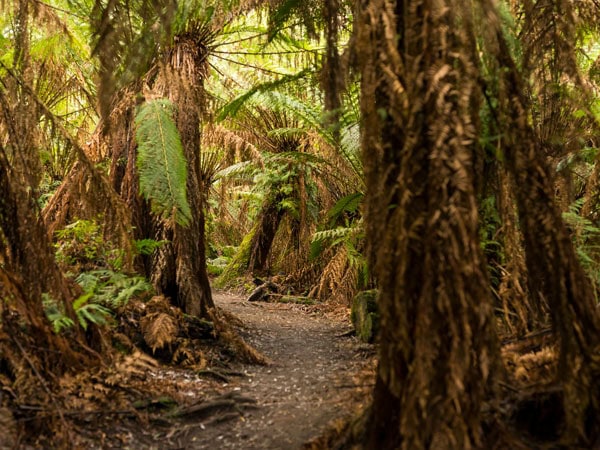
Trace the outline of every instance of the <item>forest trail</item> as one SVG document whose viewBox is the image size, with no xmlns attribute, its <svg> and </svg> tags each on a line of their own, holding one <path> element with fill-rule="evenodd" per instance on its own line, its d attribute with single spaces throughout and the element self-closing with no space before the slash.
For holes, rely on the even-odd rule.
<svg viewBox="0 0 600 450">
<path fill-rule="evenodd" d="M 245 323 L 240 332 L 247 341 L 272 361 L 269 366 L 241 365 L 232 368 L 245 374 L 245 377 L 231 379 L 225 386 L 225 392 L 243 399 L 253 399 L 252 408 L 245 408 L 226 420 L 192 424 L 176 441 L 176 448 L 197 449 L 296 449 L 325 430 L 332 421 L 348 415 L 361 398 L 359 387 L 368 393 L 371 387 L 365 386 L 358 374 L 372 362 L 372 348 L 361 344 L 353 337 L 343 336 L 350 327 L 348 323 L 339 318 L 326 317 L 313 307 L 288 304 L 249 302 L 238 296 L 215 292 L 214 300 L 219 307 L 235 315 Z"/>
</svg>

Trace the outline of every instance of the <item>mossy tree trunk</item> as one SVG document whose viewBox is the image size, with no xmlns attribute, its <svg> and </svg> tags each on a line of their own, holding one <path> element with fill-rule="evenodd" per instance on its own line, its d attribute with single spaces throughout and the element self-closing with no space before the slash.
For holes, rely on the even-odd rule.
<svg viewBox="0 0 600 450">
<path fill-rule="evenodd" d="M 268 270 L 268 259 L 272 245 L 284 215 L 284 211 L 279 204 L 280 202 L 278 198 L 273 199 L 269 198 L 264 203 L 258 216 L 256 225 L 253 229 L 253 233 L 250 248 L 250 252 L 248 262 L 248 270 L 250 273 L 263 274 Z"/>
<path fill-rule="evenodd" d="M 467 449 L 484 445 L 482 410 L 484 403 L 495 395 L 495 381 L 500 365 L 489 283 L 478 236 L 478 217 L 474 181 L 474 153 L 476 149 L 479 93 L 475 84 L 476 72 L 472 64 L 475 44 L 469 31 L 470 17 L 460 15 L 471 6 L 465 1 L 373 0 L 360 2 L 356 21 L 359 62 L 362 74 L 363 154 L 368 190 L 366 204 L 367 235 L 374 274 L 379 283 L 379 305 L 381 317 L 380 358 L 373 400 L 362 445 L 366 448 L 389 449 Z"/>
</svg>

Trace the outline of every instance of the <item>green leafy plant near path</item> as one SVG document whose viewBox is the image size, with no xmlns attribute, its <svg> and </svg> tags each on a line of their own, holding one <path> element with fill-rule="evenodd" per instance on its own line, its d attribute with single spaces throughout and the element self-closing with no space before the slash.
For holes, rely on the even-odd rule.
<svg viewBox="0 0 600 450">
<path fill-rule="evenodd" d="M 79 324 L 83 329 L 87 329 L 89 323 L 103 325 L 107 323 L 115 310 L 127 304 L 132 297 L 146 293 L 152 289 L 151 285 L 142 277 L 132 276 L 109 270 L 96 270 L 82 273 L 75 279 L 85 292 L 74 301 L 73 305 Z M 73 326 L 73 320 L 67 316 L 55 300 L 46 294 L 44 298 L 44 307 L 46 315 L 52 324 L 55 332 L 59 333 Z"/>
<path fill-rule="evenodd" d="M 72 270 L 78 271 L 87 270 L 98 267 L 106 267 L 115 270 L 121 270 L 123 262 L 123 252 L 121 249 L 113 248 L 112 244 L 104 239 L 100 226 L 95 221 L 79 219 L 54 233 L 57 240 L 55 245 L 56 251 L 56 258 L 60 265 L 68 266 Z"/>
<path fill-rule="evenodd" d="M 85 330 L 90 323 L 101 325 L 107 324 L 114 311 L 123 306 L 133 297 L 149 291 L 153 288 L 144 277 L 128 275 L 122 272 L 122 251 L 113 248 L 112 244 L 104 239 L 99 226 L 94 220 L 77 220 L 55 233 L 56 239 L 56 257 L 58 262 L 78 274 L 73 276 L 82 289 L 84 293 L 73 301 L 73 308 L 80 326 Z M 73 320 L 65 314 L 64 309 L 48 295 L 44 294 L 44 310 L 53 327 L 54 331 L 58 333 L 75 325 Z M 139 255 L 149 254 L 166 242 L 145 239 L 133 242 Z"/>
</svg>

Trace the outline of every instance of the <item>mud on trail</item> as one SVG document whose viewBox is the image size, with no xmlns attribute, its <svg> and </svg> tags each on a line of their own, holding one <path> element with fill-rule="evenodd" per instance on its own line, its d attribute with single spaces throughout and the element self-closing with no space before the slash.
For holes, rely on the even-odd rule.
<svg viewBox="0 0 600 450">
<path fill-rule="evenodd" d="M 190 416 L 159 437 L 155 433 L 153 445 L 149 442 L 141 448 L 204 449 L 297 449 L 324 432 L 334 420 L 347 417 L 355 411 L 359 403 L 366 400 L 371 387 L 364 375 L 373 364 L 373 349 L 347 334 L 350 324 L 341 317 L 325 315 L 313 306 L 274 303 L 250 302 L 241 297 L 222 293 L 214 293 L 214 299 L 217 306 L 239 318 L 245 324 L 237 330 L 242 337 L 272 362 L 267 366 L 231 364 L 222 370 L 216 369 L 213 376 L 227 375 L 221 380 L 221 395 L 197 405 Z"/>
</svg>

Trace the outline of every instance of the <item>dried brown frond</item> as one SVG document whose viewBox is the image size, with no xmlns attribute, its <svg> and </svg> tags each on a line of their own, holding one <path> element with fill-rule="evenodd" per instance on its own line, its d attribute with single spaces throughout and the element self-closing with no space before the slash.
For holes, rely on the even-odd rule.
<svg viewBox="0 0 600 450">
<path fill-rule="evenodd" d="M 30 1 L 31 14 L 35 24 L 49 34 L 59 33 L 63 38 L 71 40 L 73 37 L 70 28 L 61 16 L 58 9 L 40 0 L 36 1 Z"/>
<path fill-rule="evenodd" d="M 202 146 L 208 148 L 216 147 L 224 151 L 223 159 L 221 163 L 224 167 L 242 161 L 250 160 L 255 161 L 262 165 L 262 156 L 255 145 L 252 141 L 253 134 L 248 131 L 240 130 L 232 130 L 222 125 L 209 123 L 203 128 L 202 142 Z"/>
<path fill-rule="evenodd" d="M 146 343 L 151 349 L 153 353 L 158 349 L 161 349 L 170 344 L 176 339 L 179 330 L 174 318 L 167 314 L 159 312 L 157 313 L 144 316 L 141 322 L 141 329 Z"/>
<path fill-rule="evenodd" d="M 0 406 L 0 427 L 3 431 L 2 435 L 0 435 L 0 448 L 4 448 L 8 449 L 12 448 L 16 448 L 17 444 L 17 428 L 16 421 L 13 414 L 11 410 L 5 407 Z"/>
<path fill-rule="evenodd" d="M 506 260 L 505 266 L 501 270 L 502 276 L 498 292 L 501 301 L 505 323 L 513 334 L 521 335 L 545 325 L 547 312 L 547 305 L 534 300 L 528 292 L 527 279 L 527 271 L 523 246 L 523 238 L 522 233 L 518 226 L 518 220 L 512 185 L 508 174 L 504 168 L 498 168 L 499 175 L 498 202 L 498 207 L 502 222 L 502 234 L 504 241 L 504 249 Z"/>
<path fill-rule="evenodd" d="M 270 363 L 269 359 L 243 340 L 227 321 L 220 318 L 215 320 L 215 326 L 218 333 L 219 339 L 222 343 L 230 347 L 232 351 L 240 361 L 247 363 L 254 364 L 266 365 Z M 218 318 L 220 313 L 216 312 Z"/>
<path fill-rule="evenodd" d="M 124 266 L 125 270 L 131 270 L 133 266 L 133 237 L 130 211 L 111 186 L 105 176 L 91 165 L 76 162 L 71 169 L 59 188 L 47 204 L 42 213 L 49 234 L 53 235 L 56 231 L 79 219 L 98 220 L 101 225 L 106 239 L 125 251 Z"/>
</svg>

